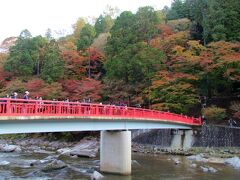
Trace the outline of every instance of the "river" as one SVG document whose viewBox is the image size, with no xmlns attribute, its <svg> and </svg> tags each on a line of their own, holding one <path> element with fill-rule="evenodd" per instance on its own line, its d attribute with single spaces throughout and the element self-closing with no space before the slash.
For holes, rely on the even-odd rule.
<svg viewBox="0 0 240 180">
<path fill-rule="evenodd" d="M 196 163 L 197 167 L 191 167 L 191 162 L 187 160 L 185 156 L 161 155 L 138 154 L 134 153 L 132 157 L 133 161 L 132 170 L 132 176 L 120 176 L 107 174 L 103 174 L 104 176 L 104 180 L 157 180 L 161 179 L 172 180 L 187 179 L 202 180 L 206 179 L 207 180 L 211 179 L 224 180 L 226 179 L 231 180 L 239 179 L 240 175 L 240 170 L 234 169 L 223 164 L 208 164 Z M 65 157 L 59 158 L 64 162 L 74 168 L 74 169 L 67 167 L 59 170 L 55 170 L 48 172 L 44 172 L 37 166 L 30 166 L 30 163 L 36 160 L 40 160 L 48 156 L 47 154 L 34 153 L 30 154 L 26 153 L 0 153 L 0 179 L 15 179 L 19 180 L 24 179 L 42 180 L 55 179 L 59 180 L 64 179 L 90 179 L 91 169 L 99 169 L 99 158 L 77 158 Z M 216 173 L 204 172 L 201 170 L 200 166 L 210 166 L 218 170 Z M 180 163 L 176 165 L 173 159 L 178 159 Z"/>
</svg>

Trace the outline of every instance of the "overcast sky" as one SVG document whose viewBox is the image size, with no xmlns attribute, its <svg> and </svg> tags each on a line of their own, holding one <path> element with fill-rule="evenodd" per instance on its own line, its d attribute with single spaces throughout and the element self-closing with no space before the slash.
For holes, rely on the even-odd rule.
<svg viewBox="0 0 240 180">
<path fill-rule="evenodd" d="M 67 33 L 71 31 L 72 24 L 74 24 L 79 17 L 97 17 L 103 12 L 107 5 L 109 5 L 112 7 L 118 7 L 120 11 L 129 10 L 136 12 L 138 8 L 147 5 L 152 6 L 156 9 L 162 9 L 165 5 L 170 6 L 172 0 L 85 0 L 87 1 L 79 0 L 4 0 L 0 2 L 0 43 L 7 37 L 14 36 L 18 36 L 23 29 L 27 29 L 35 36 L 40 34 L 44 35 L 47 28 L 50 28 L 53 32 L 57 30 L 61 30 L 65 29 Z"/>
</svg>

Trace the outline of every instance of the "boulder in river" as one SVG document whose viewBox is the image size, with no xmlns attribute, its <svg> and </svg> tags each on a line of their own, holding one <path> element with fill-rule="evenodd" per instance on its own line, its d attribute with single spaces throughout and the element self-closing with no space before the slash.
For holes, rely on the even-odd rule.
<svg viewBox="0 0 240 180">
<path fill-rule="evenodd" d="M 201 162 L 205 162 L 209 161 L 205 158 L 204 158 L 203 154 L 197 154 L 199 155 L 194 155 L 187 157 L 188 160 Z"/>
<path fill-rule="evenodd" d="M 53 160 L 53 161 L 47 164 L 45 164 L 47 165 L 43 167 L 42 171 L 46 172 L 49 171 L 61 169 L 66 167 L 67 166 L 63 161 L 59 160 Z"/>
<path fill-rule="evenodd" d="M 1 144 L 0 145 L 0 152 L 11 152 L 16 151 L 17 152 L 21 152 L 21 148 L 19 146 L 15 145 Z"/>
<path fill-rule="evenodd" d="M 2 166 L 10 164 L 10 162 L 6 161 L 0 161 L 0 166 Z"/>
<path fill-rule="evenodd" d="M 85 157 L 96 157 L 99 149 L 99 142 L 95 139 L 88 140 L 84 139 L 85 140 L 82 140 L 70 150 L 70 155 L 73 156 L 75 155 Z M 65 154 L 69 153 L 67 152 L 67 150 Z"/>
<path fill-rule="evenodd" d="M 202 166 L 200 166 L 201 170 L 204 172 L 216 173 L 217 171 L 215 168 L 207 166 L 206 167 Z"/>
<path fill-rule="evenodd" d="M 60 149 L 59 149 L 56 151 L 62 155 L 70 155 L 71 149 L 69 148 L 62 148 Z"/>
<path fill-rule="evenodd" d="M 229 165 L 237 169 L 240 169 L 240 158 L 238 157 L 232 157 L 234 158 L 229 158 L 224 161 L 224 165 L 225 164 Z"/>
<path fill-rule="evenodd" d="M 98 172 L 96 171 L 95 170 L 91 176 L 91 180 L 98 180 L 103 178 L 104 176 Z"/>
</svg>

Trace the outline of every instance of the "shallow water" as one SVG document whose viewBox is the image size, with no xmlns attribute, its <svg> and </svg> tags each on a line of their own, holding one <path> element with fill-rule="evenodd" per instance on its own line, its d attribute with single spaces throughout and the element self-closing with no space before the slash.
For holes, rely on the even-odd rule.
<svg viewBox="0 0 240 180">
<path fill-rule="evenodd" d="M 183 156 L 158 155 L 156 156 L 152 155 L 140 154 L 133 154 L 132 159 L 138 161 L 132 164 L 132 176 L 120 176 L 107 174 L 103 174 L 106 180 L 157 180 L 161 179 L 166 180 L 193 179 L 200 180 L 207 180 L 212 179 L 223 180 L 228 179 L 232 180 L 239 179 L 240 175 L 240 170 L 237 170 L 222 164 L 214 164 L 196 163 L 198 167 L 191 167 L 191 162 Z M 41 167 L 37 166 L 30 166 L 30 163 L 35 160 L 41 160 L 49 155 L 44 154 L 4 153 L 0 153 L 0 179 L 15 179 L 19 180 L 24 179 L 32 179 L 36 180 L 49 179 L 90 179 L 91 169 L 99 169 L 99 160 L 97 157 L 96 159 L 80 158 L 74 159 L 69 157 L 65 157 L 60 160 L 62 160 L 73 168 L 68 167 L 63 169 L 49 172 L 45 172 L 41 171 Z M 215 173 L 206 173 L 201 171 L 200 166 L 206 166 L 206 165 L 214 168 L 219 171 Z M 177 158 L 182 162 L 176 166 L 172 158 Z"/>
</svg>

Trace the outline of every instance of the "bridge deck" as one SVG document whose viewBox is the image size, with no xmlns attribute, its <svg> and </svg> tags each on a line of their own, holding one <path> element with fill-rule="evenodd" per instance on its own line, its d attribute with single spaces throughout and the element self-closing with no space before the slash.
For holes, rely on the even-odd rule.
<svg viewBox="0 0 240 180">
<path fill-rule="evenodd" d="M 13 132 L 13 128 L 20 127 L 19 132 L 48 132 L 48 130 L 55 131 L 68 131 L 83 130 L 103 130 L 126 129 L 168 128 L 173 127 L 183 128 L 185 129 L 191 126 L 196 126 L 201 125 L 201 119 L 167 112 L 137 108 L 106 105 L 85 103 L 71 102 L 29 100 L 0 98 L 0 134 L 2 133 Z M 56 130 L 56 125 L 58 126 L 57 130 Z M 23 130 L 27 129 L 28 126 L 29 130 Z M 32 127 L 35 126 L 35 129 Z"/>
</svg>

